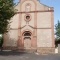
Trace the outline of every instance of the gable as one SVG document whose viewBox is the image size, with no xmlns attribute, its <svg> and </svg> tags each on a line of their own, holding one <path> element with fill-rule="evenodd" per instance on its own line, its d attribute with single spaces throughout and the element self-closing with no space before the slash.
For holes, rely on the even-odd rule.
<svg viewBox="0 0 60 60">
<path fill-rule="evenodd" d="M 35 2 L 37 3 L 37 11 L 41 11 L 42 9 L 42 11 L 47 10 L 53 10 L 53 7 L 50 7 L 39 2 L 39 1 Z"/>
<path fill-rule="evenodd" d="M 53 10 L 53 7 L 50 7 L 43 4 L 36 0 L 22 0 L 22 1 L 18 3 L 18 5 L 14 8 L 17 9 L 17 12 L 25 12 L 26 4 L 28 4 L 28 2 L 31 6 L 31 11 L 40 11 L 49 10 Z"/>
</svg>

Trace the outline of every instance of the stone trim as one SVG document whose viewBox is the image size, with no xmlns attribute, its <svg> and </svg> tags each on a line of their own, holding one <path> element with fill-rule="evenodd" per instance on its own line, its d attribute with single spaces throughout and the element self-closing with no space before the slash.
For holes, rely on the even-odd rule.
<svg viewBox="0 0 60 60">
<path fill-rule="evenodd" d="M 51 37 L 52 35 L 52 47 L 55 47 L 55 42 L 54 31 L 54 15 L 52 11 L 51 14 L 51 23 L 52 33 Z"/>
<path fill-rule="evenodd" d="M 39 28 L 31 26 L 28 26 L 34 29 L 53 29 L 48 27 L 44 28 Z M 8 30 L 16 30 L 24 28 L 26 25 L 20 28 L 11 28 Z"/>
<path fill-rule="evenodd" d="M 54 12 L 54 10 L 45 10 L 41 11 L 36 11 L 24 12 L 26 11 L 20 12 L 16 12 L 16 14 L 25 13 L 34 13 L 45 12 Z"/>
</svg>

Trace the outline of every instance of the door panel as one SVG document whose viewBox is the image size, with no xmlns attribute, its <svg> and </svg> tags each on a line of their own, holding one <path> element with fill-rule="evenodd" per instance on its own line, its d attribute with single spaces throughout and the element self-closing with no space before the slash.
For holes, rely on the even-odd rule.
<svg viewBox="0 0 60 60">
<path fill-rule="evenodd" d="M 31 48 L 31 39 L 29 38 L 27 39 L 26 37 L 24 40 L 24 48 L 27 49 Z"/>
</svg>

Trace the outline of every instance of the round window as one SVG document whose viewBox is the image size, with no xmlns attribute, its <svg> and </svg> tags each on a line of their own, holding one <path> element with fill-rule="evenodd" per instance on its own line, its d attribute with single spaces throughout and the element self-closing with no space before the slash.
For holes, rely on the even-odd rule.
<svg viewBox="0 0 60 60">
<path fill-rule="evenodd" d="M 30 19 L 30 16 L 26 16 L 26 19 Z"/>
<path fill-rule="evenodd" d="M 30 15 L 26 15 L 25 18 L 25 19 L 28 23 L 31 19 L 31 16 Z"/>
</svg>

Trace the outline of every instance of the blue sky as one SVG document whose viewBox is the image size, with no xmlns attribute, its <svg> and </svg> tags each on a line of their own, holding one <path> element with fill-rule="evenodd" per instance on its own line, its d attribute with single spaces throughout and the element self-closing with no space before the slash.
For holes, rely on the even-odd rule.
<svg viewBox="0 0 60 60">
<path fill-rule="evenodd" d="M 40 2 L 51 7 L 54 7 L 54 24 L 56 24 L 59 19 L 60 21 L 60 0 L 40 0 Z M 15 2 L 18 2 L 20 0 L 15 0 Z"/>
</svg>

